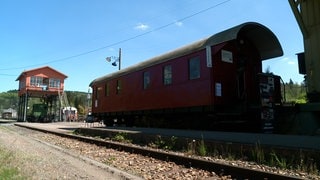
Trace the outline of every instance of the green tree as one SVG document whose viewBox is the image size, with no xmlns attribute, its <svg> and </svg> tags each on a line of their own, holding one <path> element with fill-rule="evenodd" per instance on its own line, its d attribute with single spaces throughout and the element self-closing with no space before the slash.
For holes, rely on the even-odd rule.
<svg viewBox="0 0 320 180">
<path fill-rule="evenodd" d="M 11 90 L 7 92 L 0 93 L 0 100 L 1 104 L 0 105 L 1 109 L 6 109 L 11 108 L 16 109 L 18 105 L 19 101 L 18 95 L 18 91 L 16 90 Z"/>
<path fill-rule="evenodd" d="M 87 105 L 87 93 L 83 92 L 73 91 L 65 91 L 67 94 L 68 100 L 70 104 L 70 106 L 73 106 L 77 108 L 79 112 L 79 113 L 84 114 L 85 112 L 86 111 L 81 109 L 85 109 Z M 18 91 L 16 90 L 8 90 L 10 91 L 0 93 L 0 110 L 11 108 L 16 109 L 18 109 L 19 103 Z M 29 110 L 31 111 L 32 109 L 32 105 L 35 104 L 43 103 L 42 99 L 36 98 L 30 98 L 28 103 L 30 108 Z"/>
<path fill-rule="evenodd" d="M 292 79 L 290 79 L 288 83 L 285 83 L 286 94 L 286 98 L 287 102 L 301 103 L 305 103 L 306 101 L 306 89 L 304 83 L 299 84 L 292 81 Z"/>
<path fill-rule="evenodd" d="M 265 73 L 268 74 L 273 74 L 271 71 L 271 69 L 269 65 L 265 70 Z"/>
<path fill-rule="evenodd" d="M 85 115 L 86 113 L 84 106 L 80 105 L 77 106 L 77 107 L 79 115 Z"/>
</svg>

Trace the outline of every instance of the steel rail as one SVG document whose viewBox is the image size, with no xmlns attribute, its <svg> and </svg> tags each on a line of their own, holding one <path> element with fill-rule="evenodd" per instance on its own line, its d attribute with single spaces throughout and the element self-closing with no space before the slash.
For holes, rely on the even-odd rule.
<svg viewBox="0 0 320 180">
<path fill-rule="evenodd" d="M 186 167 L 202 169 L 207 171 L 214 172 L 219 175 L 231 175 L 232 178 L 239 179 L 266 179 L 279 180 L 286 179 L 284 180 L 292 179 L 290 180 L 303 179 L 298 177 L 284 175 L 271 172 L 267 172 L 256 169 L 251 169 L 244 167 L 239 167 L 231 165 L 200 159 L 185 156 L 174 153 L 167 152 L 160 150 L 156 150 L 148 148 L 144 148 L 139 146 L 130 145 L 117 142 L 101 140 L 90 137 L 81 136 L 77 135 L 69 134 L 51 130 L 27 126 L 20 124 L 14 124 L 17 126 L 46 133 L 49 133 L 63 137 L 74 139 L 85 142 L 114 149 L 131 153 L 140 154 L 144 156 L 152 157 L 161 160 L 173 162 L 177 164 L 182 165 Z"/>
</svg>

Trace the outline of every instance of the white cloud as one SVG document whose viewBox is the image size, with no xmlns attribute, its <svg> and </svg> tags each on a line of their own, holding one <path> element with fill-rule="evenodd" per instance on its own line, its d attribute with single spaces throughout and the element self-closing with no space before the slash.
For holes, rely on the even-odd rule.
<svg viewBox="0 0 320 180">
<path fill-rule="evenodd" d="M 178 21 L 174 24 L 180 27 L 183 26 L 183 23 Z"/>
<path fill-rule="evenodd" d="M 113 48 L 108 48 L 108 51 L 115 51 L 115 49 Z"/>
<path fill-rule="evenodd" d="M 141 30 L 146 30 L 150 27 L 148 25 L 141 23 L 140 23 L 136 25 L 134 29 Z"/>
<path fill-rule="evenodd" d="M 283 57 L 285 58 L 280 59 L 285 62 L 289 65 L 294 65 L 297 63 L 292 59 L 294 58 L 288 57 Z"/>
</svg>

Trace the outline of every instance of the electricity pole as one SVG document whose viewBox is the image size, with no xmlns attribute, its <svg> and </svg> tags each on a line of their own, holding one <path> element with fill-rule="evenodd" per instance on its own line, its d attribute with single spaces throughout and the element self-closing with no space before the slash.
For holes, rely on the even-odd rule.
<svg viewBox="0 0 320 180">
<path fill-rule="evenodd" d="M 114 63 L 113 61 L 112 66 L 117 66 L 117 60 L 118 62 L 118 69 L 121 70 L 121 48 L 119 48 L 119 56 L 118 57 L 112 56 L 106 58 L 106 59 L 109 63 L 111 60 L 114 60 Z"/>
<path fill-rule="evenodd" d="M 121 69 L 121 48 L 119 48 L 119 57 L 118 58 L 119 64 L 118 67 L 120 71 Z"/>
</svg>

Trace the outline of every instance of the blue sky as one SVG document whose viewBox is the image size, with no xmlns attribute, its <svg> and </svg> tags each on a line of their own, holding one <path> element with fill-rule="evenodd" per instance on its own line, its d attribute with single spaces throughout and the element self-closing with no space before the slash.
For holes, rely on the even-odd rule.
<svg viewBox="0 0 320 180">
<path fill-rule="evenodd" d="M 49 66 L 69 76 L 65 82 L 65 90 L 80 91 L 88 91 L 89 84 L 93 79 L 118 70 L 118 68 L 113 66 L 104 59 L 109 56 L 117 56 L 120 47 L 122 51 L 122 69 L 129 66 L 209 36 L 242 23 L 250 21 L 261 23 L 275 33 L 281 44 L 285 55 L 281 57 L 265 61 L 263 69 L 269 67 L 270 71 L 281 76 L 286 83 L 290 78 L 295 82 L 303 82 L 303 76 L 298 74 L 298 67 L 296 53 L 304 52 L 302 35 L 289 4 L 287 0 L 174 0 L 138 0 L 134 1 L 126 0 L 109 1 L 104 0 L 0 0 L 0 93 L 14 89 L 18 89 L 18 84 L 15 80 L 23 71 L 45 66 Z"/>
</svg>

